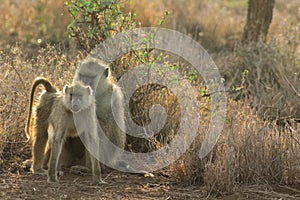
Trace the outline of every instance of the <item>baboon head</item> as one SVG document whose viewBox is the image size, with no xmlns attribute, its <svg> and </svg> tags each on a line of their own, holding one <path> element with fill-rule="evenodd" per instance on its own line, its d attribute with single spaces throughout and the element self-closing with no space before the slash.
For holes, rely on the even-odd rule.
<svg viewBox="0 0 300 200">
<path fill-rule="evenodd" d="M 78 69 L 76 72 L 74 79 L 75 81 L 79 80 L 83 82 L 86 85 L 90 85 L 94 91 L 95 91 L 98 85 L 99 80 L 104 78 L 104 79 L 108 77 L 110 74 L 109 68 L 107 64 L 100 60 L 93 58 L 89 57 L 86 59 L 81 63 L 80 64 Z"/>
<path fill-rule="evenodd" d="M 74 113 L 78 113 L 83 110 L 87 109 L 90 105 L 92 105 L 94 99 L 93 92 L 92 88 L 89 86 L 82 85 L 84 84 L 80 82 L 77 82 L 71 86 L 66 85 L 63 90 L 63 101 L 66 107 Z"/>
</svg>

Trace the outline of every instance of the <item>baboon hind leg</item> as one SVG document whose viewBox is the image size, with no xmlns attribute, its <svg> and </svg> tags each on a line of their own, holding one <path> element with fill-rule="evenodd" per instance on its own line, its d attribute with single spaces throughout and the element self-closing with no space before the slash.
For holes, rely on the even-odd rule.
<svg viewBox="0 0 300 200">
<path fill-rule="evenodd" d="M 44 158 L 45 148 L 47 143 L 48 137 L 43 133 L 38 133 L 34 139 L 32 146 L 32 160 L 33 162 L 31 168 L 32 173 L 37 174 L 45 174 L 45 172 L 43 168 L 44 166 Z"/>
<path fill-rule="evenodd" d="M 40 105 L 36 108 L 36 112 L 34 117 L 33 118 L 31 127 L 32 147 L 32 164 L 31 169 L 32 173 L 37 174 L 44 174 L 45 172 L 43 168 L 44 168 L 44 162 L 48 162 L 48 158 L 44 159 L 45 157 L 45 150 L 48 143 L 48 118 L 51 112 L 52 105 L 53 103 L 49 104 L 47 100 L 48 96 L 46 95 L 47 93 L 42 96 Z M 46 158 L 49 153 L 50 153 L 48 147 Z"/>
</svg>

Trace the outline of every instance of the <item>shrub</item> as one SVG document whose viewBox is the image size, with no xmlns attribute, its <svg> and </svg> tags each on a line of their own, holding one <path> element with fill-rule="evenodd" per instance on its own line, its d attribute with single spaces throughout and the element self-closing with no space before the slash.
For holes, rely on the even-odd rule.
<svg viewBox="0 0 300 200">
<path fill-rule="evenodd" d="M 73 20 L 68 27 L 68 32 L 70 36 L 76 38 L 80 45 L 89 53 L 96 45 L 113 36 L 117 33 L 135 28 L 136 22 L 135 15 L 130 13 L 125 13 L 121 12 L 119 0 L 93 0 L 89 1 L 83 0 L 73 0 L 65 2 L 65 4 Z"/>
</svg>

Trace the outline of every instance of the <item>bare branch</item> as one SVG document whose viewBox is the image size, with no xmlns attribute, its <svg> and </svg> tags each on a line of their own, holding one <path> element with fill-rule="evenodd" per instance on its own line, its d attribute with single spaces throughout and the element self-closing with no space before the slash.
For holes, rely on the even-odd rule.
<svg viewBox="0 0 300 200">
<path fill-rule="evenodd" d="M 300 97 L 300 93 L 298 92 L 297 91 L 295 88 L 290 82 L 285 75 L 283 75 L 285 79 L 289 84 L 294 91 L 297 95 L 299 97 Z"/>
</svg>

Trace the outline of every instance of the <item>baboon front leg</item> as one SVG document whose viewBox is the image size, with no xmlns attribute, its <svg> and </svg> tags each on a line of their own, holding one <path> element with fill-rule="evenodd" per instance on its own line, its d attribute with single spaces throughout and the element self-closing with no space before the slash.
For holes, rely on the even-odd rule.
<svg viewBox="0 0 300 200">
<path fill-rule="evenodd" d="M 101 169 L 100 162 L 95 158 L 91 155 L 90 156 L 91 163 L 92 173 L 92 180 L 93 184 L 106 183 L 102 180 L 101 175 Z"/>
<path fill-rule="evenodd" d="M 49 162 L 48 173 L 48 180 L 47 180 L 49 183 L 58 182 L 57 173 L 57 167 L 61 151 L 63 143 L 63 136 L 64 132 L 60 132 L 62 131 L 56 133 L 60 133 L 53 137 L 55 138 L 50 140 L 51 144 L 51 150 Z"/>
</svg>

